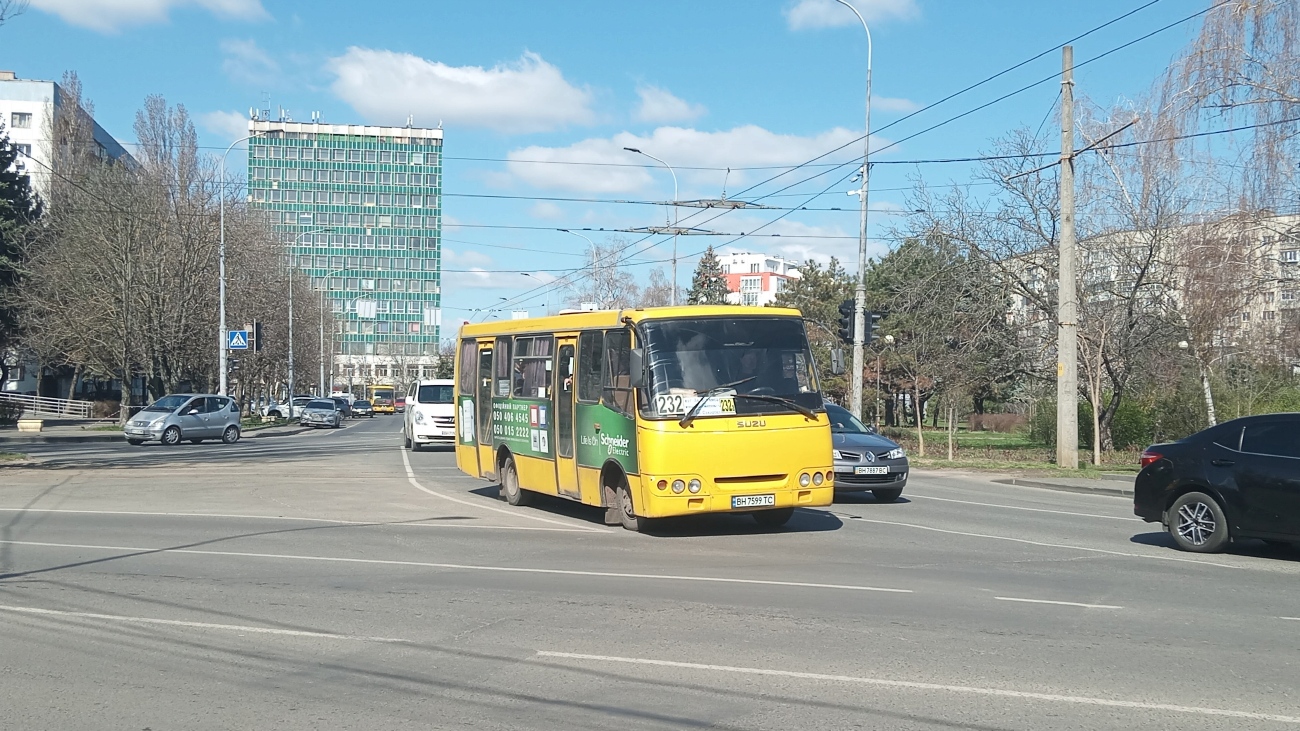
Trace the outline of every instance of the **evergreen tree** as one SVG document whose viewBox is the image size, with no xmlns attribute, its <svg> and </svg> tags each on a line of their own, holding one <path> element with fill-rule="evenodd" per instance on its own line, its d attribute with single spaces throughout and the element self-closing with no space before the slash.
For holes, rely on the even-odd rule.
<svg viewBox="0 0 1300 731">
<path fill-rule="evenodd" d="M 20 283 L 21 273 L 19 263 L 21 246 L 29 228 L 41 214 L 40 204 L 31 188 L 28 174 L 17 171 L 19 152 L 0 124 L 0 356 L 10 349 L 15 343 L 18 333 L 16 294 Z M 7 379 L 9 374 L 6 359 L 0 357 L 0 383 Z"/>
<path fill-rule="evenodd" d="M 699 262 L 693 276 L 692 284 L 687 296 L 687 303 L 693 305 L 709 305 L 726 304 L 729 292 L 720 261 L 714 251 L 712 246 L 709 246 Z"/>
</svg>

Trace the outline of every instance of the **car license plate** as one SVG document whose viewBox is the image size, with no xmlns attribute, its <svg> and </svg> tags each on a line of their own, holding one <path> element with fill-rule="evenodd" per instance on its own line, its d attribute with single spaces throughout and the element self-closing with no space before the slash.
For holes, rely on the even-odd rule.
<svg viewBox="0 0 1300 731">
<path fill-rule="evenodd" d="M 774 506 L 775 502 L 775 494 L 766 494 L 764 495 L 755 495 L 733 496 L 731 503 L 733 508 L 740 508 L 770 506 Z"/>
<path fill-rule="evenodd" d="M 854 474 L 859 475 L 881 475 L 889 473 L 889 466 L 858 466 L 860 467 L 855 467 Z"/>
</svg>

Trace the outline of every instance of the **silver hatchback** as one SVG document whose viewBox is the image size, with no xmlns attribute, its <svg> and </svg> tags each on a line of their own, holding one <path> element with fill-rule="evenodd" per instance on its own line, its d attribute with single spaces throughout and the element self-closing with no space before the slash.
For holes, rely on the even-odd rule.
<svg viewBox="0 0 1300 731">
<path fill-rule="evenodd" d="M 229 397 L 211 394 L 171 394 L 156 401 L 131 417 L 124 429 L 124 437 L 129 444 L 139 445 L 147 441 L 158 441 L 165 445 L 177 445 L 184 439 L 196 444 L 208 439 L 219 439 L 226 444 L 232 444 L 240 439 L 240 413 L 238 405 Z"/>
</svg>

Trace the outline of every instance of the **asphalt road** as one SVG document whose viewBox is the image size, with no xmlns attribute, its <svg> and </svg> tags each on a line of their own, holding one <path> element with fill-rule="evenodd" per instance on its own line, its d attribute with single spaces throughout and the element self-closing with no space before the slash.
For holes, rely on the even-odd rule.
<svg viewBox="0 0 1300 731">
<path fill-rule="evenodd" d="M 398 419 L 380 416 L 338 430 L 253 440 L 229 446 L 32 445 L 36 466 L 0 470 L 0 727 L 30 729 L 337 728 L 624 729 L 1101 729 L 1300 728 L 1300 553 L 1247 542 L 1218 557 L 1178 553 L 1156 527 L 1134 519 L 1127 499 L 1000 485 L 970 474 L 915 474 L 902 502 L 877 505 L 869 495 L 798 514 L 783 530 L 766 531 L 744 516 L 717 516 L 675 523 L 643 536 L 601 524 L 602 511 L 557 500 L 511 509 L 488 484 L 460 475 L 449 451 L 401 452 Z"/>
</svg>

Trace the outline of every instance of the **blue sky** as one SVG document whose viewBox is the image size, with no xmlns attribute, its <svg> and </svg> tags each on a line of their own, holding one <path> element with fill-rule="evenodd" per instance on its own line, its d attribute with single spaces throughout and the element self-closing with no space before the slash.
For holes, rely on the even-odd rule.
<svg viewBox="0 0 1300 731">
<path fill-rule="evenodd" d="M 810 175 L 807 170 L 746 190 L 779 171 L 744 168 L 796 165 L 856 138 L 863 129 L 866 41 L 856 17 L 832 0 L 702 0 L 521 2 L 287 2 L 276 0 L 32 0 L 31 9 L 0 29 L 0 66 L 26 78 L 58 79 L 66 69 L 77 71 L 103 125 L 123 142 L 131 142 L 133 115 L 147 94 L 158 93 L 194 114 L 204 146 L 222 149 L 239 135 L 250 107 L 284 108 L 299 121 L 318 111 L 328 123 L 442 124 L 445 131 L 444 303 L 448 324 L 511 297 L 539 314 L 547 298 L 536 284 L 580 266 L 586 242 L 554 229 L 622 228 L 663 224 L 672 209 L 627 203 L 551 201 L 540 198 L 671 201 L 672 179 L 664 168 L 530 163 L 525 160 L 649 164 L 621 147 L 638 147 L 677 166 L 683 200 L 729 196 L 755 200 Z M 872 27 L 874 50 L 873 148 L 886 145 L 1039 79 L 1060 73 L 1059 52 L 890 128 L 901 116 L 1136 8 L 1148 0 L 854 0 Z M 710 241 L 725 249 L 855 262 L 858 219 L 847 181 L 820 198 L 808 199 L 840 178 L 843 171 L 797 185 L 761 203 L 843 211 L 785 211 L 735 211 L 703 224 L 713 214 L 682 208 L 679 215 L 714 232 L 781 234 L 780 238 L 684 237 L 679 240 L 679 281 L 687 287 L 699 251 Z M 989 150 L 991 138 L 1018 127 L 1040 128 L 1060 88 L 1052 81 L 872 157 L 881 162 L 970 156 Z M 1200 26 L 1193 20 L 1076 71 L 1076 93 L 1104 107 L 1143 93 Z M 872 172 L 871 252 L 884 253 L 913 177 L 940 184 L 968 179 L 970 166 L 881 164 Z M 1078 63 L 1207 7 L 1205 0 L 1162 0 L 1074 44 Z M 654 238 L 636 246 L 639 276 L 670 258 L 671 246 Z M 826 159 L 839 163 L 862 151 L 858 143 Z"/>
</svg>

